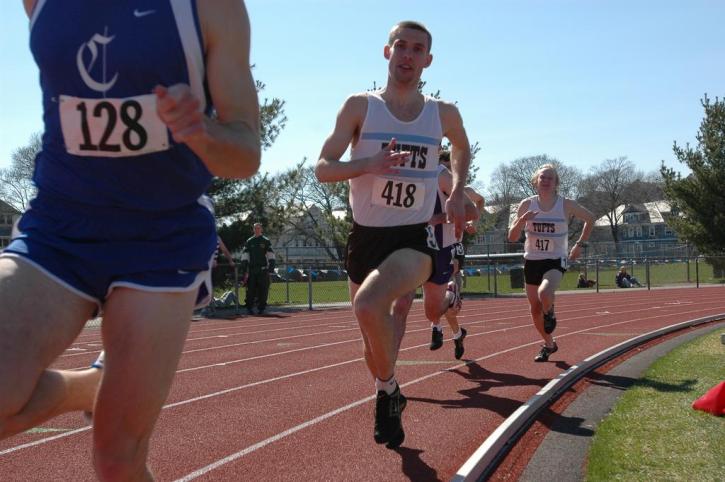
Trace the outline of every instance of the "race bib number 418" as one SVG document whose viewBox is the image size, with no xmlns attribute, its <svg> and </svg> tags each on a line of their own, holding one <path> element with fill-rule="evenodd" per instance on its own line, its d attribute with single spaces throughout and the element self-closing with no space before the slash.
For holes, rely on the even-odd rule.
<svg viewBox="0 0 725 482">
<path fill-rule="evenodd" d="M 87 99 L 61 95 L 59 105 L 61 126 L 67 152 L 78 156 L 123 157 L 139 155 L 166 150 L 169 146 L 167 128 L 158 116 L 156 110 L 156 96 L 151 94 L 120 99 Z"/>
<path fill-rule="evenodd" d="M 373 185 L 372 202 L 375 205 L 389 208 L 409 210 L 417 210 L 421 209 L 425 196 L 425 183 L 408 182 L 383 178 L 376 178 Z"/>
</svg>

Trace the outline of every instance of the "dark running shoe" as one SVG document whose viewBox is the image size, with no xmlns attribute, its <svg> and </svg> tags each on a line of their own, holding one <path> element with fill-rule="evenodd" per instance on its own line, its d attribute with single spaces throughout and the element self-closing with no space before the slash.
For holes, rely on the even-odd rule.
<svg viewBox="0 0 725 482">
<path fill-rule="evenodd" d="M 554 346 L 550 348 L 545 345 L 543 345 L 540 351 L 533 360 L 536 362 L 544 362 L 548 361 L 550 355 L 558 351 L 558 345 L 554 341 Z"/>
<path fill-rule="evenodd" d="M 401 445 L 404 440 L 405 436 L 402 425 L 402 413 L 406 406 L 407 400 L 401 393 L 399 387 L 397 387 L 393 394 L 389 395 L 384 391 L 378 391 L 376 400 L 374 438 L 376 443 L 381 444 L 385 443 L 387 448 L 392 449 L 396 448 Z"/>
<path fill-rule="evenodd" d="M 443 341 L 443 332 L 434 328 L 432 329 L 431 340 L 430 347 L 429 345 L 430 350 L 436 350 L 442 347 Z"/>
<path fill-rule="evenodd" d="M 464 353 L 464 346 L 463 342 L 468 332 L 463 328 L 461 328 L 462 334 L 460 338 L 454 340 L 455 347 L 454 354 L 456 359 L 461 359 Z"/>
<path fill-rule="evenodd" d="M 553 304 L 551 308 L 546 314 L 545 312 L 543 316 L 544 322 L 543 327 L 546 334 L 551 334 L 555 330 L 557 323 L 556 316 L 555 318 Z"/>
</svg>

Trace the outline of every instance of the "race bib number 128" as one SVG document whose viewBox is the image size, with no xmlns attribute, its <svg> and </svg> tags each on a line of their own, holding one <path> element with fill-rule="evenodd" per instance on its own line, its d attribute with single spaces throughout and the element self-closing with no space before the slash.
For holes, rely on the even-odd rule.
<svg viewBox="0 0 725 482">
<path fill-rule="evenodd" d="M 125 157 L 167 150 L 169 145 L 167 128 L 158 116 L 156 110 L 156 96 L 151 94 L 120 99 L 87 99 L 61 95 L 59 105 L 61 126 L 67 152 L 78 156 Z"/>
</svg>

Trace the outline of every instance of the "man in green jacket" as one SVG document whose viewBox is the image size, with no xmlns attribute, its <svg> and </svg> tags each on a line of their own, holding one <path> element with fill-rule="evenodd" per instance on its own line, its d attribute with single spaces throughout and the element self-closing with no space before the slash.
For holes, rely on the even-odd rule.
<svg viewBox="0 0 725 482">
<path fill-rule="evenodd" d="M 258 308 L 258 313 L 262 314 L 266 308 L 270 282 L 269 272 L 275 269 L 275 256 L 271 241 L 266 237 L 262 235 L 262 227 L 261 223 L 254 223 L 254 236 L 249 238 L 245 243 L 243 250 L 241 268 L 247 286 L 245 302 L 247 312 L 254 315 L 253 308 L 255 301 Z"/>
</svg>

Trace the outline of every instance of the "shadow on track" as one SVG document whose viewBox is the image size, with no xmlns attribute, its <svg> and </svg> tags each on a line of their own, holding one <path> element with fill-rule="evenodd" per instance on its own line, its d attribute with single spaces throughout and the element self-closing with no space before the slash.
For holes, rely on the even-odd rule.
<svg viewBox="0 0 725 482">
<path fill-rule="evenodd" d="M 435 481 L 439 480 L 436 470 L 429 466 L 419 456 L 424 452 L 421 450 L 404 447 L 400 447 L 393 450 L 401 456 L 401 471 L 412 481 Z"/>
</svg>

